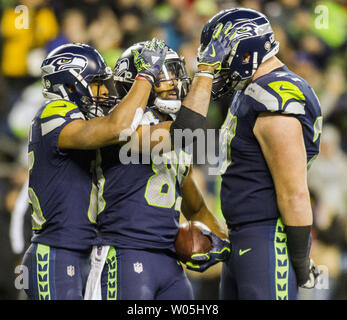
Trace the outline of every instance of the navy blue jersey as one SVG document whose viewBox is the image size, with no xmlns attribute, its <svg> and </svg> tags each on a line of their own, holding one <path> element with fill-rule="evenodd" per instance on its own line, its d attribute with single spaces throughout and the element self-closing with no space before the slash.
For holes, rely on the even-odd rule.
<svg viewBox="0 0 347 320">
<path fill-rule="evenodd" d="M 319 102 L 313 90 L 306 81 L 290 71 L 288 67 L 284 66 L 251 82 L 244 90 L 236 92 L 221 131 L 222 160 L 221 165 L 222 180 L 221 193 L 221 206 L 223 214 L 229 226 L 247 222 L 277 218 L 280 214 L 278 209 L 274 183 L 259 144 L 253 132 L 254 125 L 259 114 L 263 112 L 269 112 L 293 116 L 299 120 L 302 126 L 308 164 L 319 154 L 320 135 L 322 130 L 322 116 Z"/>
<path fill-rule="evenodd" d="M 95 151 L 69 150 L 61 150 L 58 146 L 58 138 L 62 129 L 70 122 L 84 117 L 75 104 L 65 100 L 54 100 L 46 104 L 36 115 L 32 123 L 29 144 L 29 197 L 32 210 L 32 226 L 34 233 L 32 241 L 55 247 L 82 250 L 89 250 L 96 235 L 96 221 L 97 197 L 96 186 L 93 182 L 92 175 L 92 167 L 95 163 Z"/>
<path fill-rule="evenodd" d="M 181 186 L 189 171 L 190 155 L 182 151 L 177 156 L 175 152 L 170 152 L 163 154 L 164 161 L 157 165 L 154 161 L 148 164 L 122 164 L 120 160 L 120 146 L 102 148 L 97 161 L 101 163 L 99 175 L 99 188 L 102 192 L 99 196 L 99 213 L 98 218 L 101 242 L 121 248 L 136 249 L 166 249 L 173 250 L 173 245 L 178 229 L 181 199 Z M 146 110 L 141 124 L 153 125 L 159 122 L 151 110 Z"/>
</svg>

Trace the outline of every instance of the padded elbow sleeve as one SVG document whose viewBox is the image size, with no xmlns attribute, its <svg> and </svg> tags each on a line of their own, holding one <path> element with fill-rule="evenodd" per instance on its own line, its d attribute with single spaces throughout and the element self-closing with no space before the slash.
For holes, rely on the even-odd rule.
<svg viewBox="0 0 347 320">
<path fill-rule="evenodd" d="M 206 129 L 206 117 L 182 105 L 179 112 L 177 114 L 176 120 L 172 124 L 170 128 L 170 133 L 172 145 L 176 145 L 178 141 L 182 147 L 184 147 L 194 142 L 197 134 L 204 134 Z M 200 129 L 200 132 L 195 130 Z"/>
</svg>

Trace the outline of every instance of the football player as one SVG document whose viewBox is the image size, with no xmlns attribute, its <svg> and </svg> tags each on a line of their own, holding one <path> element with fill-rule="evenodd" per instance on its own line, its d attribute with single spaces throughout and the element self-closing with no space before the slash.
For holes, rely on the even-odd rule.
<svg viewBox="0 0 347 320">
<path fill-rule="evenodd" d="M 202 272 L 212 265 L 227 258 L 230 252 L 229 243 L 225 239 L 227 235 L 215 217 L 208 209 L 190 173 L 191 156 L 188 145 L 183 149 L 176 149 L 153 156 L 151 163 L 122 164 L 119 147 L 109 147 L 101 149 L 98 157 L 100 166 L 98 170 L 100 212 L 98 216 L 101 246 L 94 247 L 92 261 L 92 270 L 88 282 L 86 299 L 105 299 L 110 300 L 123 299 L 168 300 L 189 300 L 193 298 L 191 286 L 175 254 L 174 242 L 178 231 L 180 211 L 182 203 L 182 211 L 188 220 L 198 220 L 207 225 L 211 230 L 204 233 L 212 238 L 212 250 L 206 254 L 193 254 L 193 261 L 186 263 L 190 269 Z M 212 71 L 219 66 L 218 61 L 224 57 L 224 53 L 211 60 L 206 50 L 206 58 L 200 57 L 200 72 L 196 76 L 189 94 L 187 96 L 189 81 L 185 69 L 184 60 L 174 51 L 169 49 L 162 69 L 155 81 L 144 117 L 137 131 L 140 142 L 146 133 L 154 134 L 156 129 L 162 129 L 169 134 L 162 138 L 171 144 L 170 127 L 174 126 L 182 111 L 189 112 L 196 105 L 200 112 L 207 112 L 209 100 L 212 81 Z M 136 72 L 133 60 L 134 53 L 144 45 L 140 43 L 128 48 L 119 59 L 114 70 L 116 91 L 121 98 L 127 93 L 135 78 Z M 220 46 L 227 54 L 229 45 L 227 41 L 223 42 L 227 33 L 213 39 L 213 45 Z M 205 75 L 201 70 L 207 70 L 206 66 L 212 70 Z M 201 113 L 205 118 L 207 113 Z M 96 283 L 100 281 L 100 288 Z M 192 93 L 197 96 L 188 96 Z M 98 288 L 102 289 L 97 293 Z"/>
<path fill-rule="evenodd" d="M 89 270 L 89 256 L 96 233 L 97 189 L 92 176 L 95 165 L 95 148 L 118 143 L 121 131 L 126 129 L 134 130 L 140 120 L 152 87 L 152 79 L 156 77 L 162 66 L 166 54 L 167 48 L 163 42 L 154 39 L 145 43 L 142 50 L 135 59 L 140 80 L 135 82 L 129 92 L 113 111 L 107 114 L 115 104 L 115 99 L 109 96 L 108 80 L 111 80 L 112 70 L 107 66 L 99 53 L 93 48 L 84 44 L 67 44 L 59 47 L 48 54 L 41 66 L 44 97 L 51 99 L 38 112 L 32 122 L 29 140 L 29 197 L 32 210 L 32 223 L 33 233 L 32 242 L 23 259 L 23 263 L 29 270 L 29 287 L 26 291 L 30 299 L 82 299 Z"/>
<path fill-rule="evenodd" d="M 279 47 L 268 19 L 262 14 L 254 10 L 243 8 L 235 8 L 219 12 L 204 27 L 201 37 L 201 50 L 207 46 L 214 32 L 231 22 L 230 32 L 232 41 L 232 53 L 223 61 L 219 74 L 214 77 L 212 93 L 214 98 L 233 94 L 227 116 L 221 130 L 221 145 L 223 150 L 220 169 L 222 175 L 221 198 L 221 207 L 229 229 L 229 238 L 233 249 L 230 258 L 223 266 L 221 281 L 221 299 L 296 299 L 298 286 L 313 287 L 316 281 L 316 270 L 309 256 L 311 240 L 310 233 L 313 220 L 307 181 L 307 169 L 318 154 L 322 124 L 322 116 L 320 104 L 313 90 L 305 80 L 291 71 L 276 57 Z"/>
</svg>

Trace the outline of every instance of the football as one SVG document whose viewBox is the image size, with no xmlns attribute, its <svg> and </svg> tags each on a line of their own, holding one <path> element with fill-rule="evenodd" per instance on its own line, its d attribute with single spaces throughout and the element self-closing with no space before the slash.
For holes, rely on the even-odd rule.
<svg viewBox="0 0 347 320">
<path fill-rule="evenodd" d="M 199 230 L 204 229 L 210 230 L 207 226 L 200 222 L 196 221 L 189 221 L 180 225 L 175 241 L 175 249 L 179 260 L 185 263 L 190 260 L 191 255 L 195 253 L 205 253 L 211 250 L 212 246 L 212 242 L 210 237 L 203 235 Z"/>
</svg>

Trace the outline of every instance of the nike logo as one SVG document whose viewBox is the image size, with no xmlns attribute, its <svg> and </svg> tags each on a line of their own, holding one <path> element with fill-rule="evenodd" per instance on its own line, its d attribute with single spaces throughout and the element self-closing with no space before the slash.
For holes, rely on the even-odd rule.
<svg viewBox="0 0 347 320">
<path fill-rule="evenodd" d="M 64 108 L 68 106 L 65 104 L 63 105 L 54 105 L 50 107 L 52 108 Z"/>
<path fill-rule="evenodd" d="M 290 88 L 286 88 L 281 85 L 279 89 L 281 91 L 294 91 L 294 89 Z"/>
<path fill-rule="evenodd" d="M 252 248 L 249 248 L 244 250 L 240 249 L 239 250 L 239 256 L 241 256 L 248 252 L 252 250 Z"/>
<path fill-rule="evenodd" d="M 216 55 L 215 49 L 213 45 L 212 46 L 212 51 L 213 51 L 210 55 L 211 57 L 215 57 Z"/>
<path fill-rule="evenodd" d="M 152 63 L 154 64 L 158 61 L 160 57 L 154 56 L 150 57 L 152 58 Z"/>
</svg>

